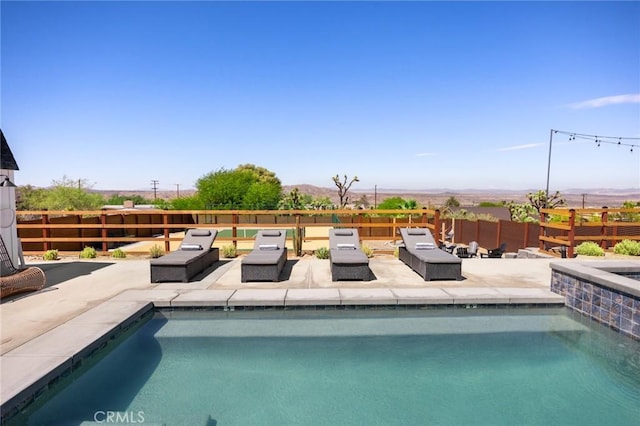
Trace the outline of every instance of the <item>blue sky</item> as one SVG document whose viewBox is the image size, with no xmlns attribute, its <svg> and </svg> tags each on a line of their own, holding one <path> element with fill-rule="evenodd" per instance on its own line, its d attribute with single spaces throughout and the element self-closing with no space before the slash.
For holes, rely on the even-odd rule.
<svg viewBox="0 0 640 426">
<path fill-rule="evenodd" d="M 251 163 L 273 170 L 285 185 L 308 184 L 331 187 L 334 174 L 357 175 L 361 181 L 352 188 L 459 189 L 543 189 L 546 183 L 550 129 L 589 134 L 640 138 L 640 3 L 636 2 L 158 2 L 1 2 L 1 126 L 20 168 L 14 179 L 20 185 L 47 186 L 63 177 L 86 180 L 97 189 L 151 189 L 151 180 L 159 180 L 158 189 L 193 188 L 198 178 L 215 170 Z M 640 189 L 640 149 L 581 140 L 571 141 L 565 134 L 554 135 L 550 180 L 551 189 L 610 187 Z M 640 139 L 626 141 L 640 146 Z"/>
</svg>

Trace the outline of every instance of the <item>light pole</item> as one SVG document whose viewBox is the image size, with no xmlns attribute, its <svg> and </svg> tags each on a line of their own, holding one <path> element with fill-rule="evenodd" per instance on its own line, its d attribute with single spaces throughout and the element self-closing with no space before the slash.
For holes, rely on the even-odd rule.
<svg viewBox="0 0 640 426">
<path fill-rule="evenodd" d="M 549 145 L 548 161 L 547 172 L 546 187 L 545 194 L 545 198 L 544 207 L 548 209 L 548 201 L 549 189 L 550 175 L 551 159 L 552 147 L 553 135 L 556 131 L 553 129 L 550 130 Z"/>
</svg>

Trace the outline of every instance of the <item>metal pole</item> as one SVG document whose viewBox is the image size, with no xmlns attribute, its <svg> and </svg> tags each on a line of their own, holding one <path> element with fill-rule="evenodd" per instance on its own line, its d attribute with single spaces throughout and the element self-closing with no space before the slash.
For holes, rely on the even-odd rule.
<svg viewBox="0 0 640 426">
<path fill-rule="evenodd" d="M 545 195 L 545 202 L 544 204 L 545 208 L 548 208 L 549 183 L 550 179 L 551 154 L 552 152 L 552 143 L 554 131 L 553 129 L 550 130 L 549 147 L 548 161 L 547 174 L 546 186 Z"/>
</svg>

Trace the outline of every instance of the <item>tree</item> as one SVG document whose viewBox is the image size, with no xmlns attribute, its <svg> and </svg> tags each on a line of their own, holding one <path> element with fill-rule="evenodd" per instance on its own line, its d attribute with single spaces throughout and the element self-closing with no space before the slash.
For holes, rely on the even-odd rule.
<svg viewBox="0 0 640 426">
<path fill-rule="evenodd" d="M 57 210 L 93 210 L 101 208 L 105 203 L 104 197 L 97 193 L 93 193 L 89 191 L 90 186 L 85 179 L 74 180 L 64 176 L 59 180 L 53 180 L 51 188 L 45 189 L 37 189 L 30 186 L 19 187 L 17 197 L 17 209 L 23 209 L 36 210 L 40 209 Z"/>
<path fill-rule="evenodd" d="M 299 210 L 304 209 L 308 206 L 312 204 L 312 197 L 307 194 L 302 194 L 296 186 L 287 194 L 283 195 L 279 203 L 279 209 L 284 210 Z"/>
<path fill-rule="evenodd" d="M 282 190 L 280 181 L 274 173 L 264 168 L 249 164 L 239 166 L 233 170 L 228 170 L 223 168 L 202 177 L 196 182 L 197 196 L 205 208 L 224 209 L 276 209 L 280 200 Z"/>
<path fill-rule="evenodd" d="M 30 185 L 23 186 L 16 187 L 16 210 L 38 210 L 46 208 L 45 203 L 46 190 L 41 188 L 36 188 Z"/>
<path fill-rule="evenodd" d="M 127 201 L 133 201 L 134 205 L 145 204 L 154 204 L 154 202 L 145 198 L 140 195 L 132 195 L 126 196 L 118 194 L 114 194 L 109 198 L 105 201 L 105 204 L 114 205 L 120 205 Z"/>
<path fill-rule="evenodd" d="M 449 208 L 449 209 L 453 207 L 460 207 L 460 203 L 454 196 L 450 196 L 446 201 L 445 203 L 445 207 Z"/>
<path fill-rule="evenodd" d="M 538 213 L 539 216 L 541 216 L 541 209 L 546 208 L 555 208 L 561 206 L 566 205 L 566 200 L 561 196 L 559 191 L 547 198 L 547 194 L 545 190 L 540 190 L 534 193 L 528 193 L 527 198 L 529 201 L 530 205 L 532 205 Z"/>
<path fill-rule="evenodd" d="M 362 194 L 362 196 L 357 200 L 356 200 L 354 204 L 355 204 L 356 208 L 367 209 L 370 207 L 370 203 L 366 194 Z"/>
<path fill-rule="evenodd" d="M 395 196 L 397 197 L 390 197 L 385 199 L 380 203 L 378 205 L 378 209 L 384 210 L 388 210 L 401 209 L 403 205 L 404 206 L 407 201 L 400 197 Z"/>
<path fill-rule="evenodd" d="M 333 182 L 337 186 L 339 199 L 340 208 L 344 208 L 348 204 L 349 200 L 347 194 L 350 188 L 354 182 L 359 182 L 358 176 L 354 176 L 347 184 L 348 178 L 346 174 L 341 182 L 339 175 L 332 177 Z"/>
</svg>

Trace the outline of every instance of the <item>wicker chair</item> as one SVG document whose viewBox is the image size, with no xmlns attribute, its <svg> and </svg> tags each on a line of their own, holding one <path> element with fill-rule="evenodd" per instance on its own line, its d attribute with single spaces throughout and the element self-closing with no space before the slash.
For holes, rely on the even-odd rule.
<svg viewBox="0 0 640 426">
<path fill-rule="evenodd" d="M 0 299 L 16 293 L 41 290 L 46 285 L 46 277 L 44 273 L 40 268 L 36 267 L 17 268 L 14 266 L 4 242 L 0 235 Z"/>
</svg>

